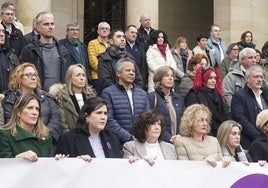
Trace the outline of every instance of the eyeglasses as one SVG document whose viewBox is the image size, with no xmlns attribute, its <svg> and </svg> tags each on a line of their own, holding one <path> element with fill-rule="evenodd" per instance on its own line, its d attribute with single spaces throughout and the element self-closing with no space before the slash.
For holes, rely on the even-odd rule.
<svg viewBox="0 0 268 188">
<path fill-rule="evenodd" d="M 109 30 L 111 28 L 106 27 L 102 27 L 98 29 L 105 30 Z"/>
<path fill-rule="evenodd" d="M 233 48 L 232 50 L 236 51 L 240 50 L 238 48 Z"/>
<path fill-rule="evenodd" d="M 70 28 L 67 30 L 72 31 L 80 31 L 80 29 L 76 28 Z"/>
<path fill-rule="evenodd" d="M 25 77 L 30 78 L 33 79 L 31 78 L 36 77 L 37 79 L 38 75 L 37 73 L 24 73 L 26 74 L 22 74 L 22 76 L 27 76 Z"/>
</svg>

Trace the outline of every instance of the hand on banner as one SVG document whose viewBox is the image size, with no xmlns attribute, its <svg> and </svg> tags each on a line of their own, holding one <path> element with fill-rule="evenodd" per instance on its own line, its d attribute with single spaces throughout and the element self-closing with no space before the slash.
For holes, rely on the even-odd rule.
<svg viewBox="0 0 268 188">
<path fill-rule="evenodd" d="M 91 156 L 87 155 L 81 155 L 77 157 L 80 159 L 82 159 L 87 162 L 91 162 L 92 160 Z"/>
<path fill-rule="evenodd" d="M 150 166 L 153 166 L 157 157 L 155 156 L 148 156 L 148 155 L 143 158 Z"/>
<path fill-rule="evenodd" d="M 29 151 L 23 152 L 15 156 L 15 158 L 22 158 L 28 160 L 32 162 L 36 162 L 38 159 L 38 157 L 36 153 L 31 150 L 27 150 Z"/>
<path fill-rule="evenodd" d="M 212 167 L 216 167 L 217 166 L 217 162 L 216 161 L 213 157 L 209 156 L 208 155 L 205 159 Z"/>
<path fill-rule="evenodd" d="M 139 157 L 133 156 L 129 156 L 128 159 L 129 163 L 131 164 L 140 159 Z"/>
<path fill-rule="evenodd" d="M 68 155 L 62 154 L 56 154 L 54 158 L 56 159 L 54 160 L 59 160 L 64 158 L 68 158 L 69 157 L 69 153 Z"/>
<path fill-rule="evenodd" d="M 264 160 L 259 160 L 258 163 L 261 167 L 265 166 L 266 163 L 268 163 Z"/>
<path fill-rule="evenodd" d="M 228 164 L 230 164 L 232 160 L 231 161 L 231 157 L 227 156 L 223 156 L 222 159 L 222 167 L 225 168 L 228 166 L 230 165 Z"/>
</svg>

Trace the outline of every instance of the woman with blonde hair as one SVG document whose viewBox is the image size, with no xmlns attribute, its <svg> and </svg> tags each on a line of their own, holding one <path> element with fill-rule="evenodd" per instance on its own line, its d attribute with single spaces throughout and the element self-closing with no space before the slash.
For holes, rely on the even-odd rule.
<svg viewBox="0 0 268 188">
<path fill-rule="evenodd" d="M 12 115 L 10 120 L 7 124 L 0 128 L 0 158 L 22 158 L 27 159 L 33 162 L 38 160 L 38 157 L 51 157 L 53 153 L 52 140 L 52 135 L 48 128 L 44 124 L 42 119 L 41 106 L 41 102 L 35 94 L 25 94 L 19 97 L 15 103 Z"/>
<path fill-rule="evenodd" d="M 252 162 L 252 160 L 250 156 L 246 150 L 244 150 L 240 144 L 240 135 L 242 130 L 242 126 L 238 123 L 232 120 L 227 120 L 222 123 L 218 129 L 217 138 L 221 147 L 222 152 L 223 156 L 230 156 L 232 160 L 232 161 L 251 162 Z"/>
<path fill-rule="evenodd" d="M 180 132 L 181 137 L 177 138 L 175 141 L 176 152 L 179 160 L 205 160 L 214 167 L 217 165 L 216 161 L 223 160 L 223 166 L 227 166 L 230 162 L 230 159 L 222 157 L 221 149 L 219 144 L 216 138 L 211 136 L 207 135 L 210 131 L 211 113 L 207 107 L 201 104 L 195 104 L 186 108 L 181 119 Z"/>
<path fill-rule="evenodd" d="M 62 131 L 61 128 L 61 118 L 60 111 L 57 105 L 49 93 L 41 89 L 40 79 L 37 72 L 36 68 L 33 64 L 29 63 L 23 63 L 16 67 L 11 74 L 9 82 L 9 89 L 5 93 L 5 97 L 2 102 L 3 112 L 4 110 L 4 116 L 0 117 L 4 119 L 4 123 L 6 123 L 10 120 L 14 105 L 16 101 L 22 94 L 26 94 L 33 93 L 39 97 L 41 103 L 42 109 L 42 118 L 45 124 L 50 130 L 53 134 L 53 143 L 55 146 L 60 137 Z"/>
<path fill-rule="evenodd" d="M 87 81 L 86 72 L 85 68 L 80 64 L 74 64 L 68 68 L 66 73 L 65 84 L 55 84 L 50 87 L 49 92 L 55 99 L 61 111 L 63 134 L 67 132 L 71 129 L 75 128 L 78 115 L 83 105 L 85 100 L 96 96 L 96 92 L 92 87 L 88 85 Z"/>
</svg>

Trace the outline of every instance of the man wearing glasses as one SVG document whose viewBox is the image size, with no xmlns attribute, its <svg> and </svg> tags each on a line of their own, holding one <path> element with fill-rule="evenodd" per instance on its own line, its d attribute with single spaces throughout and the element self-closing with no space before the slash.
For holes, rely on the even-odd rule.
<svg viewBox="0 0 268 188">
<path fill-rule="evenodd" d="M 80 34 L 80 27 L 78 23 L 68 23 L 66 27 L 66 38 L 64 39 L 59 40 L 60 43 L 64 45 L 69 52 L 70 56 L 70 60 L 71 64 L 80 64 L 84 66 L 85 67 L 88 81 L 89 84 L 91 79 L 90 77 L 89 66 L 89 62 L 88 58 L 87 49 L 86 45 L 79 40 Z"/>
<path fill-rule="evenodd" d="M 110 25 L 106 22 L 100 22 L 98 25 L 97 34 L 98 32 L 98 37 L 95 39 L 91 40 L 88 44 L 88 53 L 90 68 L 91 78 L 91 82 L 98 95 L 100 95 L 101 90 L 101 86 L 98 77 L 97 69 L 98 67 L 98 60 L 97 56 L 102 53 L 105 52 L 108 47 L 109 47 L 108 36 L 110 33 Z"/>
</svg>

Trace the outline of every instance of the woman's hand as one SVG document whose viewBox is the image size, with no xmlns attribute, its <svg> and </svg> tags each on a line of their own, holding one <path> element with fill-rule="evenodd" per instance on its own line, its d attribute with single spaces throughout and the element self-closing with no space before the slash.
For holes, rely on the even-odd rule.
<svg viewBox="0 0 268 188">
<path fill-rule="evenodd" d="M 153 166 L 157 157 L 155 156 L 145 156 L 143 159 L 151 166 Z"/>
<path fill-rule="evenodd" d="M 91 162 L 92 160 L 91 156 L 87 155 L 81 155 L 77 157 L 80 159 L 82 159 L 87 162 Z"/>
<path fill-rule="evenodd" d="M 174 144 L 174 141 L 181 137 L 181 135 L 177 134 L 179 135 L 173 135 L 170 140 L 170 142 Z"/>
<path fill-rule="evenodd" d="M 264 164 L 268 163 L 264 160 L 258 160 L 258 164 L 262 167 L 266 165 Z"/>
<path fill-rule="evenodd" d="M 15 156 L 15 158 L 22 158 L 28 160 L 32 162 L 36 162 L 38 159 L 38 157 L 36 153 L 31 150 L 27 150 L 29 151 L 23 152 Z"/>
<path fill-rule="evenodd" d="M 59 160 L 63 158 L 68 158 L 69 157 L 69 153 L 68 155 L 62 154 L 56 154 L 54 158 L 56 159 L 54 160 Z"/>
<path fill-rule="evenodd" d="M 129 156 L 128 159 L 129 163 L 131 164 L 140 159 L 139 157 L 133 156 Z"/>
<path fill-rule="evenodd" d="M 228 166 L 230 165 L 228 164 L 230 164 L 232 160 L 231 161 L 231 157 L 227 156 L 223 156 L 222 159 L 222 167 L 225 168 Z"/>
<path fill-rule="evenodd" d="M 205 159 L 205 161 L 207 161 L 212 167 L 216 167 L 217 165 L 217 164 L 216 160 L 212 157 L 211 156 L 207 156 Z"/>
<path fill-rule="evenodd" d="M 0 102 L 4 99 L 5 95 L 0 93 Z"/>
</svg>

